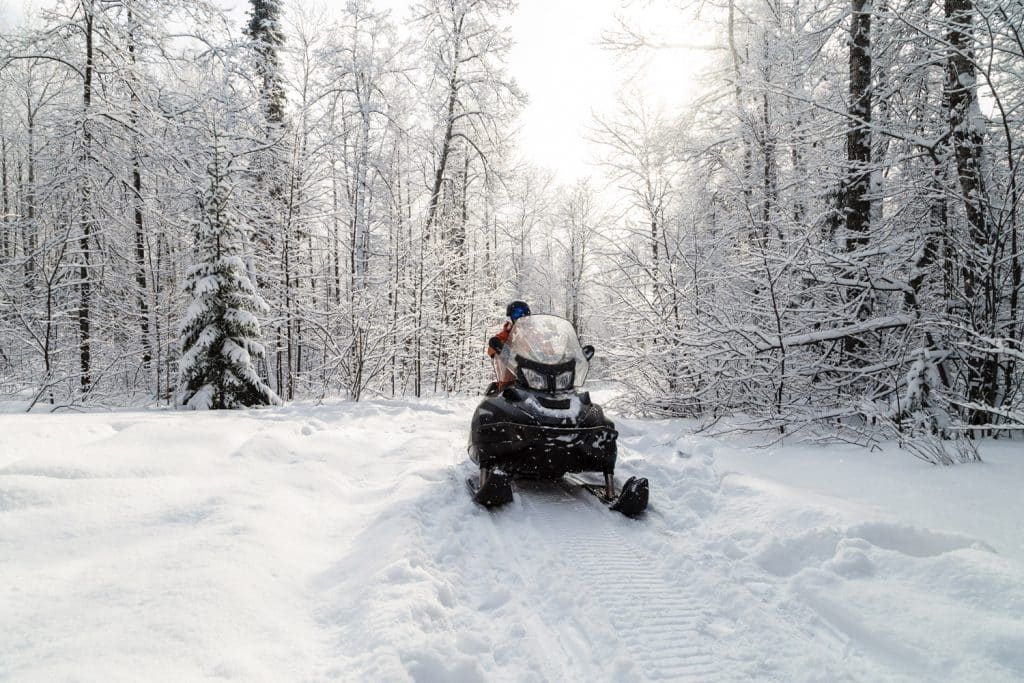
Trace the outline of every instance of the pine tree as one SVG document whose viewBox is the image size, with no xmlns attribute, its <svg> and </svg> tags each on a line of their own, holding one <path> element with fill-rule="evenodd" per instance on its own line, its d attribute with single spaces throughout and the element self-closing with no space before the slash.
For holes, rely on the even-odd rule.
<svg viewBox="0 0 1024 683">
<path fill-rule="evenodd" d="M 180 325 L 182 351 L 178 405 L 194 409 L 220 409 L 260 405 L 280 404 L 281 400 L 260 378 L 253 364 L 265 351 L 259 341 L 260 329 L 256 314 L 266 312 L 267 305 L 255 290 L 241 256 L 244 229 L 236 221 L 230 209 L 229 164 L 223 151 L 218 148 L 208 169 L 209 187 L 200 204 L 201 216 L 195 227 L 195 252 L 198 262 L 188 270 L 185 289 L 194 298 Z"/>
</svg>

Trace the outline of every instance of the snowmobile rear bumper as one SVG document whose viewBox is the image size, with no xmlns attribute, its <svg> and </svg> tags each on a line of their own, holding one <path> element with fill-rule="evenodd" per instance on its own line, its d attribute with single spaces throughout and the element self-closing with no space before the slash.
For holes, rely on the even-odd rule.
<svg viewBox="0 0 1024 683">
<path fill-rule="evenodd" d="M 482 468 L 499 468 L 509 473 L 556 478 L 567 472 L 614 472 L 617 453 L 616 443 L 617 431 L 608 425 L 589 427 L 557 427 L 499 422 L 478 425 L 469 448 L 471 459 Z"/>
</svg>

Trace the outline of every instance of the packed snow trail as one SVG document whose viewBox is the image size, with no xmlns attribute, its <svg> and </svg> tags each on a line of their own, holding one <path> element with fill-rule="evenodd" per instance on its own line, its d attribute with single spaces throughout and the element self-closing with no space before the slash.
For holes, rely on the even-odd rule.
<svg viewBox="0 0 1024 683">
<path fill-rule="evenodd" d="M 607 518 L 592 519 L 603 514 L 589 501 L 582 501 L 563 490 L 525 483 L 521 488 L 524 512 L 531 520 L 534 548 L 552 551 L 560 558 L 572 558 L 567 568 L 551 566 L 550 558 L 537 558 L 547 566 L 546 576 L 557 576 L 557 583 L 544 581 L 545 575 L 537 576 L 536 586 L 558 587 L 593 605 L 591 619 L 577 621 L 580 636 L 569 642 L 594 644 L 601 641 L 592 634 L 594 624 L 611 625 L 609 648 L 597 648 L 588 659 L 599 661 L 599 653 L 620 651 L 623 663 L 616 676 L 637 679 L 637 669 L 651 679 L 684 680 L 721 680 L 724 674 L 715 658 L 714 641 L 703 634 L 706 602 L 690 588 L 672 585 L 654 570 L 655 560 L 629 538 L 630 529 L 621 534 Z M 518 524 L 505 524 L 505 536 L 516 535 L 520 530 Z"/>
<path fill-rule="evenodd" d="M 374 401 L 207 414 L 162 411 L 0 417 L 0 680 L 477 681 L 1012 681 L 1024 679 L 1024 537 L 1019 490 L 1024 464 L 1013 448 L 987 445 L 985 467 L 932 469 L 901 453 L 888 458 L 846 447 L 753 449 L 738 441 L 695 437 L 681 421 L 620 420 L 620 478 L 636 473 L 651 479 L 651 508 L 637 521 L 611 512 L 587 495 L 540 483 L 520 482 L 512 505 L 493 514 L 470 502 L 462 480 L 474 473 L 464 451 L 474 400 Z"/>
</svg>

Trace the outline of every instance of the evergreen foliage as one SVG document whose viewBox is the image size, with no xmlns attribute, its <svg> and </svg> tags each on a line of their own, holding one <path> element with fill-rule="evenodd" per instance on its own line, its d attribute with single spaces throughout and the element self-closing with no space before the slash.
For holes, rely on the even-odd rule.
<svg viewBox="0 0 1024 683">
<path fill-rule="evenodd" d="M 264 95 L 265 116 L 270 124 L 281 124 L 284 119 L 285 94 L 279 78 L 280 60 L 278 52 L 284 43 L 284 34 L 281 26 L 282 4 L 280 0 L 251 0 L 250 18 L 246 28 L 246 35 L 253 41 L 257 56 L 257 71 L 263 79 L 262 88 Z"/>
<path fill-rule="evenodd" d="M 258 375 L 253 362 L 264 355 L 264 348 L 258 341 L 260 330 L 257 314 L 267 313 L 267 306 L 253 287 L 240 254 L 244 231 L 230 210 L 230 188 L 223 150 L 216 150 L 214 161 L 208 166 L 209 188 L 200 204 L 201 216 L 194 228 L 197 263 L 188 269 L 185 290 L 194 299 L 181 323 L 181 346 L 179 405 L 194 409 L 220 409 L 262 405 L 279 404 L 280 400 Z"/>
</svg>

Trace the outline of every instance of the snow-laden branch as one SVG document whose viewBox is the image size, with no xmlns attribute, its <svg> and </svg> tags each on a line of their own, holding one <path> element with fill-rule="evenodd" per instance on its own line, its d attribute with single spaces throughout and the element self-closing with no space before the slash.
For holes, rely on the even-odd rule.
<svg viewBox="0 0 1024 683">
<path fill-rule="evenodd" d="M 842 327 L 783 337 L 768 337 L 768 343 L 757 344 L 755 348 L 757 352 L 763 352 L 775 349 L 786 348 L 842 339 L 863 333 L 907 326 L 914 322 L 914 317 L 906 315 L 893 315 L 860 322 Z"/>
</svg>

